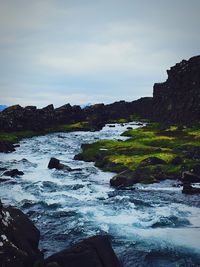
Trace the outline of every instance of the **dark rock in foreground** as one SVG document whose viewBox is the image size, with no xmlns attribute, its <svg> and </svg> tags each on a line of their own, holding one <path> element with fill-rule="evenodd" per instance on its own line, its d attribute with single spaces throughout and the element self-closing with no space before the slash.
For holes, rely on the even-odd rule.
<svg viewBox="0 0 200 267">
<path fill-rule="evenodd" d="M 43 256 L 38 247 L 40 235 L 39 231 L 28 218 L 28 217 L 19 210 L 12 207 L 4 208 L 1 203 L 0 212 L 0 251 L 1 249 L 0 258 L 0 266 L 9 267 L 28 267 L 32 266 L 36 261 L 41 260 Z"/>
<path fill-rule="evenodd" d="M 44 261 L 44 267 L 56 266 L 59 267 L 119 267 L 120 265 L 118 260 L 110 244 L 109 237 L 107 236 L 96 236 L 84 240 L 73 246 L 69 249 L 64 250 L 51 256 Z"/>
<path fill-rule="evenodd" d="M 0 201 L 0 266 L 5 267 L 31 267 L 35 266 L 40 267 L 119 267 L 119 262 L 111 246 L 110 241 L 108 236 L 95 236 L 84 240 L 72 246 L 72 247 L 55 254 L 44 260 L 42 252 L 38 248 L 40 236 L 40 232 L 28 218 L 26 215 L 16 208 L 10 207 L 4 208 Z"/>
</svg>

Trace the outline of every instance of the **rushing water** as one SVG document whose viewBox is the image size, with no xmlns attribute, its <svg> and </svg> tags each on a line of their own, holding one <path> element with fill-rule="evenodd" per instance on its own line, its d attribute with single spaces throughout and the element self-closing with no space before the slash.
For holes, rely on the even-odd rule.
<svg viewBox="0 0 200 267">
<path fill-rule="evenodd" d="M 116 190 L 109 186 L 109 180 L 115 174 L 103 172 L 97 168 L 91 163 L 73 160 L 74 156 L 81 151 L 81 144 L 94 142 L 100 139 L 126 139 L 120 136 L 127 126 L 138 127 L 134 123 L 111 127 L 107 126 L 98 132 L 87 132 L 55 133 L 24 140 L 20 142 L 20 147 L 14 152 L 10 154 L 0 154 L 0 167 L 17 168 L 25 173 L 23 176 L 14 178 L 0 184 L 0 197 L 4 203 L 15 205 L 27 213 L 41 231 L 41 247 L 47 255 L 54 253 L 79 240 L 97 234 L 110 234 L 112 238 L 112 244 L 124 267 L 145 266 L 178 266 L 183 267 L 200 266 L 200 197 L 183 195 L 176 181 L 165 181 L 159 184 L 145 185 L 138 185 L 136 191 Z M 73 168 L 79 168 L 82 170 L 71 172 L 67 172 L 60 170 L 49 170 L 47 167 L 50 157 L 56 157 L 66 164 Z"/>
</svg>

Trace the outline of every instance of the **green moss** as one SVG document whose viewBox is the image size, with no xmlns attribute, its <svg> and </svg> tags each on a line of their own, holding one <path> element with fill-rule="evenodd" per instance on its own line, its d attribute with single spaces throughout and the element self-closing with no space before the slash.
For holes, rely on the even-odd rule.
<svg viewBox="0 0 200 267">
<path fill-rule="evenodd" d="M 35 136 L 41 135 L 54 132 L 66 132 L 82 130 L 91 130 L 92 128 L 92 126 L 87 123 L 89 122 L 76 122 L 78 123 L 67 124 L 57 125 L 53 127 L 48 128 L 41 131 L 35 132 L 37 131 L 23 131 L 8 133 L 10 132 L 0 132 L 0 141 L 8 141 L 13 143 L 17 143 L 18 142 L 22 139 L 25 138 L 29 138 Z"/>
<path fill-rule="evenodd" d="M 17 143 L 18 142 L 23 138 L 34 137 L 32 136 L 37 135 L 39 134 L 32 131 L 22 131 L 20 132 L 16 132 L 10 133 L 0 132 L 0 141 L 8 141 L 13 143 Z"/>
<path fill-rule="evenodd" d="M 179 165 L 174 165 L 170 162 L 177 156 L 183 156 L 183 152 L 186 146 L 200 146 L 200 128 L 178 130 L 178 126 L 173 126 L 169 127 L 165 130 L 161 130 L 160 125 L 156 123 L 151 124 L 137 129 L 132 129 L 122 134 L 131 138 L 125 141 L 109 140 L 98 141 L 98 142 L 83 147 L 83 151 L 82 154 L 84 159 L 97 162 L 95 164 L 104 170 L 107 170 L 119 172 L 126 169 L 134 171 L 141 167 L 141 161 L 150 157 L 157 157 L 165 161 L 168 164 L 159 165 L 160 170 L 167 176 L 171 177 L 172 176 L 176 177 L 180 174 L 182 170 L 186 170 L 190 168 L 194 165 L 194 161 L 190 162 L 186 158 L 183 163 Z M 148 166 L 148 172 L 155 174 L 155 171 L 158 165 L 155 166 Z M 154 180 L 155 177 L 149 174 L 144 178 L 150 181 Z"/>
</svg>

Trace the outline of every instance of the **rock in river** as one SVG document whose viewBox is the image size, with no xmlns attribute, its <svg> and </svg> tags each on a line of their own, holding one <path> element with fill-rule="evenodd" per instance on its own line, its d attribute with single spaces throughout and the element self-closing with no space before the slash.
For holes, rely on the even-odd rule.
<svg viewBox="0 0 200 267">
<path fill-rule="evenodd" d="M 24 175 L 24 172 L 20 171 L 17 169 L 14 169 L 6 171 L 3 173 L 3 175 L 13 177 L 17 176 Z"/>
<path fill-rule="evenodd" d="M 62 251 L 51 256 L 45 260 L 46 265 L 43 266 L 47 267 L 53 266 L 58 267 L 119 267 L 120 265 L 118 260 L 111 246 L 108 236 L 95 236 L 90 238 L 89 238 L 82 241 L 68 249 Z"/>
<path fill-rule="evenodd" d="M 118 188 L 122 187 L 126 187 L 131 186 L 136 183 L 138 182 L 138 178 L 137 180 L 135 173 L 134 172 L 129 170 L 126 170 L 114 176 L 110 181 L 110 185 Z"/>
<path fill-rule="evenodd" d="M 61 161 L 55 158 L 51 158 L 48 165 L 48 168 L 51 169 L 56 168 L 54 169 L 69 171 L 78 171 L 82 169 L 78 168 L 73 169 L 68 166 L 59 162 Z"/>
</svg>

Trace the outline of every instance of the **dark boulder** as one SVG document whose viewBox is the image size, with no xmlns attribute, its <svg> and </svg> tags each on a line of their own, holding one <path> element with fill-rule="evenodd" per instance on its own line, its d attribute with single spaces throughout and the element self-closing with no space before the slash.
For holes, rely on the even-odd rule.
<svg viewBox="0 0 200 267">
<path fill-rule="evenodd" d="M 200 181 L 200 176 L 194 174 L 190 172 L 183 172 L 182 177 L 183 182 L 184 184 L 199 183 Z"/>
<path fill-rule="evenodd" d="M 140 166 L 157 165 L 160 164 L 165 164 L 167 163 L 163 160 L 157 157 L 150 157 L 148 158 L 147 158 L 141 161 Z"/>
<path fill-rule="evenodd" d="M 43 259 L 43 255 L 38 248 L 40 233 L 39 231 L 28 218 L 28 217 L 19 210 L 12 207 L 8 207 L 6 208 L 1 205 L 0 210 L 0 246 L 1 251 L 0 256 L 0 266 L 9 267 L 27 267 L 32 266 L 37 261 Z"/>
<path fill-rule="evenodd" d="M 131 186 L 136 183 L 140 181 L 139 180 L 135 173 L 135 172 L 128 170 L 126 170 L 114 176 L 110 181 L 110 185 L 118 188 L 126 187 Z"/>
<path fill-rule="evenodd" d="M 78 168 L 73 169 L 68 166 L 59 162 L 61 161 L 55 158 L 51 158 L 49 162 L 48 167 L 50 169 L 54 169 L 54 168 L 59 170 L 70 171 L 79 171 L 82 169 Z"/>
<path fill-rule="evenodd" d="M 54 169 L 59 169 L 60 167 L 60 161 L 59 160 L 55 158 L 51 158 L 48 164 L 48 168 L 51 169 L 56 168 Z"/>
<path fill-rule="evenodd" d="M 0 141 L 0 152 L 6 153 L 15 151 L 15 147 L 11 142 L 5 141 Z"/>
<path fill-rule="evenodd" d="M 189 184 L 184 184 L 183 187 L 182 193 L 187 194 L 200 194 L 200 188 L 196 188 L 192 186 Z"/>
<path fill-rule="evenodd" d="M 3 174 L 3 175 L 12 177 L 24 175 L 24 172 L 20 171 L 17 169 L 11 169 L 13 170 L 5 171 Z"/>
<path fill-rule="evenodd" d="M 51 256 L 44 261 L 44 267 L 48 267 L 52 266 L 59 267 L 119 267 L 120 265 L 118 260 L 111 246 L 108 236 L 95 236 L 84 240 L 74 245 L 70 248 L 62 251 Z M 52 263 L 52 265 L 48 264 Z"/>
</svg>

